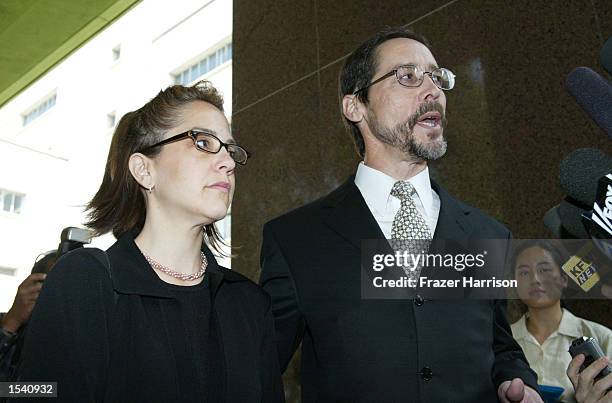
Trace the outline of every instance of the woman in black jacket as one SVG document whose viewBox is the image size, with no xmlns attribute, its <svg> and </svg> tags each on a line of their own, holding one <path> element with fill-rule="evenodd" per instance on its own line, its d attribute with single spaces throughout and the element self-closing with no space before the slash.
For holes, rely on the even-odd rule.
<svg viewBox="0 0 612 403">
<path fill-rule="evenodd" d="M 213 224 L 226 216 L 234 191 L 236 165 L 245 165 L 249 154 L 232 139 L 220 94 L 207 82 L 201 82 L 191 87 L 173 86 L 161 92 L 143 107 L 124 116 L 114 133 L 102 185 L 88 207 L 90 220 L 87 225 L 98 235 L 112 231 L 118 241 L 105 253 L 95 249 L 80 249 L 67 254 L 57 264 L 47 278 L 30 322 L 19 371 L 19 381 L 57 381 L 58 400 L 74 402 L 283 402 L 284 398 L 274 341 L 274 330 L 269 298 L 258 286 L 239 274 L 218 265 L 210 249 L 219 251 L 221 240 Z"/>
</svg>

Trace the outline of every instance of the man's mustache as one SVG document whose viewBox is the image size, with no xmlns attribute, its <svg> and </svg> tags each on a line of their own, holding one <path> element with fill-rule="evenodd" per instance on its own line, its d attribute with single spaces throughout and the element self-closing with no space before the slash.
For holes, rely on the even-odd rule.
<svg viewBox="0 0 612 403">
<path fill-rule="evenodd" d="M 416 112 L 409 118 L 408 123 L 408 127 L 411 132 L 423 115 L 429 112 L 438 112 L 442 118 L 440 123 L 442 128 L 445 128 L 447 122 L 444 108 L 442 106 L 439 102 L 427 102 L 420 104 Z"/>
</svg>

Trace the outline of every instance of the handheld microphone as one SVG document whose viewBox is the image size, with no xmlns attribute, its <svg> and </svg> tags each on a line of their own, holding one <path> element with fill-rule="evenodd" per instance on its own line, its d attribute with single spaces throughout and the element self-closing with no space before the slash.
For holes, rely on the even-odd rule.
<svg viewBox="0 0 612 403">
<path fill-rule="evenodd" d="M 608 260 L 612 262 L 612 172 L 600 178 L 595 201 L 593 205 L 593 210 L 583 215 L 583 221 L 594 243 Z"/>
<path fill-rule="evenodd" d="M 594 204 L 592 219 L 595 224 L 597 224 L 595 231 L 599 232 L 598 237 L 608 239 L 612 237 L 612 172 L 601 179 L 598 190 L 598 196 Z"/>
<path fill-rule="evenodd" d="M 589 225 L 585 225 L 583 216 L 588 215 L 596 200 L 598 192 L 598 182 L 600 178 L 612 171 L 612 157 L 596 149 L 590 148 L 583 148 L 574 151 L 566 156 L 559 165 L 559 181 L 562 189 L 567 196 L 560 204 L 554 207 L 545 216 L 544 223 L 557 237 L 566 238 L 586 239 L 591 238 L 588 231 Z"/>
<path fill-rule="evenodd" d="M 566 77 L 566 89 L 575 99 L 581 107 L 595 123 L 599 126 L 612 138 L 612 86 L 598 74 L 594 71 L 586 67 L 577 67 Z"/>
<path fill-rule="evenodd" d="M 594 264 L 593 260 L 589 255 L 593 247 L 592 243 L 587 243 L 566 262 L 562 265 L 562 269 L 583 291 L 587 292 L 600 281 L 600 276 Z"/>
<path fill-rule="evenodd" d="M 581 148 L 571 152 L 563 159 L 559 165 L 559 178 L 560 186 L 567 196 L 574 200 L 576 205 L 580 206 L 586 210 L 590 210 L 595 202 L 598 188 L 598 181 L 604 176 L 612 171 L 612 157 L 599 150 L 592 148 Z M 612 103 L 610 107 L 612 110 Z"/>
<path fill-rule="evenodd" d="M 575 283 L 579 285 L 585 293 L 600 281 L 600 275 L 593 263 L 593 259 L 590 253 L 594 244 L 599 252 L 599 256 L 603 256 L 605 261 L 612 262 L 612 172 L 601 177 L 598 182 L 595 199 L 593 205 L 593 210 L 581 214 L 582 222 L 590 235 L 592 242 L 586 245 L 571 258 L 562 268 Z"/>
</svg>

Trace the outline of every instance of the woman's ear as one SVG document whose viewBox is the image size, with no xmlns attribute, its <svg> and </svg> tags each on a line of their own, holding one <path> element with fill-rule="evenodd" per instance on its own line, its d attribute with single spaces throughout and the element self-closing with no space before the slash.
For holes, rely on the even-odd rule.
<svg viewBox="0 0 612 403">
<path fill-rule="evenodd" d="M 154 179 L 152 172 L 152 164 L 150 159 L 144 155 L 140 153 L 135 153 L 130 156 L 128 165 L 131 174 L 139 185 L 146 189 L 151 190 L 155 186 Z"/>
<path fill-rule="evenodd" d="M 350 121 L 354 123 L 359 123 L 363 118 L 362 105 L 357 96 L 353 94 L 348 94 L 343 97 L 342 102 L 342 111 L 344 116 Z"/>
<path fill-rule="evenodd" d="M 560 269 L 561 271 L 561 281 L 562 289 L 566 289 L 568 287 L 568 283 L 569 279 L 568 280 L 568 275 Z"/>
</svg>

